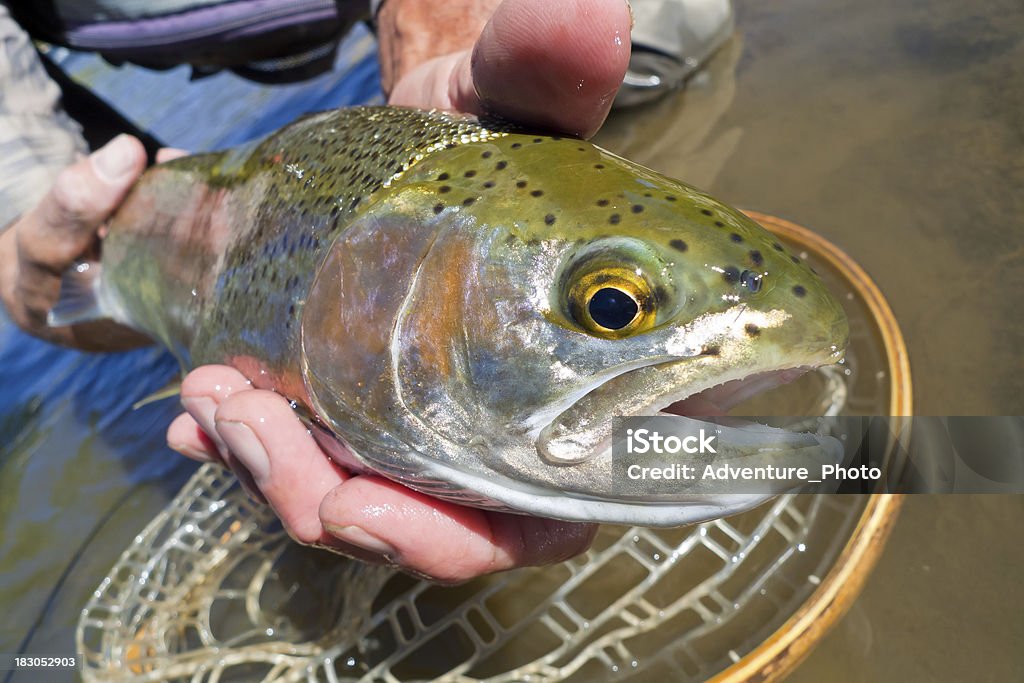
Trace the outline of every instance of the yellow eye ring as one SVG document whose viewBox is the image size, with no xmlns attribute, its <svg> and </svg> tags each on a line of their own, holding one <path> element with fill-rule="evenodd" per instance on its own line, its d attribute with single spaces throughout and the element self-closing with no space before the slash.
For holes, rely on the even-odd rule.
<svg viewBox="0 0 1024 683">
<path fill-rule="evenodd" d="M 611 339 L 623 338 L 653 328 L 656 316 L 653 296 L 648 281 L 634 270 L 618 267 L 596 269 L 579 277 L 569 290 L 569 306 L 572 317 L 587 333 Z"/>
</svg>

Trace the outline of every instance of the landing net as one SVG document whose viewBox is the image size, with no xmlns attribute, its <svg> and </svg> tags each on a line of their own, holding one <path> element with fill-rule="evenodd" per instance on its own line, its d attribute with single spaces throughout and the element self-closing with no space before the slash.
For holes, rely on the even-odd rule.
<svg viewBox="0 0 1024 683">
<path fill-rule="evenodd" d="M 76 633 L 85 681 L 498 681 L 610 681 L 641 674 L 663 680 L 701 679 L 719 672 L 755 648 L 804 602 L 832 565 L 854 527 L 866 500 L 858 496 L 785 496 L 745 514 L 681 529 L 603 527 L 591 551 L 560 565 L 507 572 L 454 587 L 442 587 L 291 543 L 271 511 L 249 501 L 229 474 L 209 464 L 201 468 L 169 506 L 131 544 L 85 607 Z"/>
</svg>

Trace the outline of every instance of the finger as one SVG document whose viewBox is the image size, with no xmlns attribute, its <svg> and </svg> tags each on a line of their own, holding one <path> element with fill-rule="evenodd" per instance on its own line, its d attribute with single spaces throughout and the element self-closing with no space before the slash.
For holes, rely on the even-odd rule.
<svg viewBox="0 0 1024 683">
<path fill-rule="evenodd" d="M 627 69 L 631 46 L 630 39 L 631 17 L 628 4 L 623 0 L 573 0 L 555 3 L 544 0 L 507 0 L 498 8 L 485 27 L 473 50 L 469 69 L 464 64 L 455 75 L 455 85 L 462 100 L 478 96 L 480 108 L 516 121 L 585 137 L 593 135 L 604 121 Z"/>
<path fill-rule="evenodd" d="M 176 417 L 172 422 L 167 431 L 167 443 L 171 449 L 191 459 L 201 462 L 212 462 L 223 463 L 217 451 L 216 445 L 208 438 L 193 417 L 187 412 Z"/>
<path fill-rule="evenodd" d="M 225 464 L 230 466 L 228 448 L 216 430 L 215 413 L 221 402 L 238 392 L 252 390 L 246 377 L 233 367 L 222 365 L 206 365 L 191 371 L 183 380 L 181 390 L 181 402 L 186 411 L 195 421 L 202 431 L 212 442 L 215 448 L 214 454 Z"/>
<path fill-rule="evenodd" d="M 186 156 L 190 153 L 188 151 L 176 148 L 161 148 L 157 151 L 156 158 L 156 163 L 164 163 L 180 157 Z"/>
<path fill-rule="evenodd" d="M 584 551 L 593 540 L 597 526 L 485 511 L 458 505 L 421 494 L 381 477 L 357 475 L 328 493 L 320 507 L 320 518 L 326 530 L 337 540 L 385 556 L 391 561 L 442 582 L 459 582 L 479 575 L 521 566 L 541 565 L 566 559 Z"/>
<path fill-rule="evenodd" d="M 138 140 L 128 135 L 119 135 L 97 151 L 61 172 L 49 193 L 18 224 L 18 249 L 26 262 L 56 274 L 63 272 L 91 246 L 97 229 L 120 203 L 135 180 L 146 166 L 145 149 Z"/>
<path fill-rule="evenodd" d="M 321 500 L 332 490 L 344 482 L 348 475 L 333 463 L 318 446 L 312 435 L 284 397 L 271 391 L 253 390 L 236 393 L 222 402 L 216 413 L 217 431 L 236 460 L 248 470 L 254 483 L 280 518 L 291 536 L 303 544 L 321 541 L 323 530 L 318 513 Z"/>
</svg>

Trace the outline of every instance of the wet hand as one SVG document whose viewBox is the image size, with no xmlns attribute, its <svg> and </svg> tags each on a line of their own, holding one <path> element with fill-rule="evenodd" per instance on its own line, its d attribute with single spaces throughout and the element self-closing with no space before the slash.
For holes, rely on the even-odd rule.
<svg viewBox="0 0 1024 683">
<path fill-rule="evenodd" d="M 385 0 L 378 17 L 382 80 L 391 104 L 453 110 L 475 114 L 492 113 L 523 124 L 590 138 L 604 121 L 627 69 L 630 52 L 631 14 L 626 0 L 570 0 L 555 3 L 548 0 L 447 0 L 438 3 L 418 0 Z"/>
<path fill-rule="evenodd" d="M 146 157 L 142 144 L 134 138 L 122 134 L 88 157 L 61 171 L 51 189 L 36 206 L 13 223 L 0 237 L 0 295 L 12 320 L 27 332 L 50 341 L 89 350 L 118 350 L 151 343 L 146 337 L 108 321 L 89 322 L 58 328 L 49 328 L 46 315 L 59 299 L 61 274 L 78 261 L 96 255 L 99 230 L 145 167 Z"/>
<path fill-rule="evenodd" d="M 435 499 L 375 475 L 354 475 L 339 467 L 326 455 L 284 398 L 273 392 L 253 389 L 241 372 L 226 366 L 204 366 L 189 374 L 182 385 L 182 402 L 187 411 L 173 422 L 167 440 L 173 449 L 197 460 L 219 462 L 233 470 L 252 497 L 270 504 L 292 537 L 301 543 L 325 547 L 362 560 L 390 563 L 440 582 L 458 582 L 483 574 L 521 566 L 542 565 L 567 559 L 585 550 L 593 539 L 597 525 L 579 524 L 479 510 Z"/>
</svg>

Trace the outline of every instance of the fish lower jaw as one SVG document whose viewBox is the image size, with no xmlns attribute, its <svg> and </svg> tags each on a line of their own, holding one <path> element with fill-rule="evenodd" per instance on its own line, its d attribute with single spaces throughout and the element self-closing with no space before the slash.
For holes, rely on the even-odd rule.
<svg viewBox="0 0 1024 683">
<path fill-rule="evenodd" d="M 379 472 L 424 493 L 460 504 L 570 521 L 641 525 L 655 527 L 674 527 L 738 513 L 759 505 L 774 497 L 778 492 L 701 492 L 681 489 L 676 496 L 636 496 L 617 489 L 618 484 L 609 478 L 612 472 L 611 416 L 601 424 L 608 429 L 608 438 L 587 458 L 576 463 L 531 463 L 530 469 L 545 465 L 549 476 L 548 481 L 524 480 L 511 473 L 487 468 L 459 467 L 437 459 L 421 460 L 418 468 L 393 471 L 376 467 Z M 703 426 L 701 417 L 679 417 L 683 414 L 712 418 L 752 396 L 798 378 L 816 366 L 795 365 L 756 372 L 716 384 L 697 392 L 672 391 L 665 393 L 641 411 L 630 411 L 630 417 L 653 417 L 667 415 L 690 421 L 690 428 Z M 836 447 L 812 435 L 795 433 L 754 423 L 741 424 L 731 419 L 716 425 L 709 420 L 706 429 L 714 429 L 718 439 L 738 452 L 751 453 L 756 458 L 775 458 L 780 448 L 790 447 L 813 451 L 822 462 L 836 461 Z M 521 453 L 526 462 L 533 444 L 528 442 Z M 774 445 L 774 451 L 763 451 L 764 444 Z"/>
</svg>

